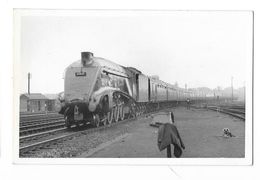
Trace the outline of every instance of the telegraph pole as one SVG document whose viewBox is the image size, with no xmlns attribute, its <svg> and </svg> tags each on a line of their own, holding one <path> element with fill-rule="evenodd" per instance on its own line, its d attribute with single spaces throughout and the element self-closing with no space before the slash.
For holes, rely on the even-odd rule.
<svg viewBox="0 0 260 180">
<path fill-rule="evenodd" d="M 232 103 L 233 101 L 233 75 L 231 78 L 231 85 L 232 97 Z"/>
<path fill-rule="evenodd" d="M 31 73 L 28 73 L 28 93 L 30 96 L 30 85 Z"/>
</svg>

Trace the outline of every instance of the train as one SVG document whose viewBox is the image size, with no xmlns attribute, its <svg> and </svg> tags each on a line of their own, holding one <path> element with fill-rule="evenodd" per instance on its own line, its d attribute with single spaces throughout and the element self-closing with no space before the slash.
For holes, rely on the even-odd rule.
<svg viewBox="0 0 260 180">
<path fill-rule="evenodd" d="M 205 100 L 205 96 L 198 92 L 180 88 L 160 80 L 158 76 L 149 76 L 144 74 L 138 69 L 131 67 L 125 67 L 103 58 L 94 56 L 93 52 L 81 52 L 81 59 L 72 63 L 65 69 L 64 84 L 64 91 L 62 97 L 60 98 L 61 106 L 59 112 L 60 114 L 64 115 L 66 127 L 69 128 L 73 125 L 79 126 L 81 124 L 91 124 L 97 127 L 101 125 L 105 125 L 120 121 L 130 117 L 135 117 L 143 113 L 151 111 L 159 108 L 172 106 L 186 101 L 188 99 L 191 101 L 201 101 Z"/>
</svg>

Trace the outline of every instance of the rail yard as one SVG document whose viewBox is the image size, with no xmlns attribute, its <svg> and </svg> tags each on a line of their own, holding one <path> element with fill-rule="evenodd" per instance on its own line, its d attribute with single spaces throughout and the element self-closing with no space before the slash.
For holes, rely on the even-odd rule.
<svg viewBox="0 0 260 180">
<path fill-rule="evenodd" d="M 64 92 L 57 95 L 56 99 L 49 100 L 39 93 L 23 95 L 28 100 L 23 102 L 23 110 L 36 111 L 40 112 L 21 112 L 19 124 L 19 151 L 20 157 L 171 157 L 171 143 L 174 147 L 174 156 L 179 157 L 201 157 L 245 157 L 245 101 L 238 101 L 236 97 L 224 94 L 219 91 L 204 91 L 208 88 L 192 89 L 182 88 L 160 80 L 158 76 L 149 76 L 132 67 L 125 67 L 103 58 L 97 57 L 91 52 L 81 52 L 81 59 L 70 64 L 65 70 L 64 85 Z M 165 154 L 166 145 L 158 149 L 160 143 L 167 144 L 167 156 Z M 161 113 L 165 114 L 158 122 L 154 122 Z M 56 112 L 51 110 L 56 106 Z"/>
<path fill-rule="evenodd" d="M 150 126 L 152 116 L 157 113 L 168 111 L 174 112 L 176 123 L 184 140 L 186 147 L 184 151 L 183 157 L 229 157 L 232 153 L 232 157 L 244 157 L 244 147 L 245 141 L 244 136 L 245 126 L 244 107 L 240 105 L 235 105 L 209 106 L 193 105 L 190 110 L 183 106 L 164 109 L 159 109 L 154 112 L 140 114 L 138 117 L 130 117 L 122 121 L 108 125 L 97 127 L 91 125 L 76 127 L 69 129 L 65 127 L 64 118 L 60 115 L 55 113 L 47 115 L 29 115 L 20 117 L 20 149 L 20 157 L 166 157 L 166 151 L 160 152 L 157 148 L 156 138 L 157 128 Z M 228 127 L 237 137 L 229 139 L 222 138 L 222 128 Z M 207 146 L 207 152 L 204 147 L 200 149 L 197 148 Z M 233 149 L 231 153 L 227 150 L 230 148 Z"/>
</svg>

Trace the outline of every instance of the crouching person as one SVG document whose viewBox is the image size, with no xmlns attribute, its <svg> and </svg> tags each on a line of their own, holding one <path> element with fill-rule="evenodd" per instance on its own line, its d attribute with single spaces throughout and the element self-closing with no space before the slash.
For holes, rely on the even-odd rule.
<svg viewBox="0 0 260 180">
<path fill-rule="evenodd" d="M 185 149 L 184 143 L 183 142 L 178 131 L 176 126 L 173 124 L 169 123 L 165 123 L 160 126 L 158 132 L 158 140 L 157 138 L 158 143 L 158 147 L 160 151 L 165 150 L 163 149 L 167 148 L 167 157 L 171 157 L 171 144 L 173 144 L 174 148 L 174 156 L 178 158 L 181 157 L 182 153 L 182 149 Z"/>
</svg>

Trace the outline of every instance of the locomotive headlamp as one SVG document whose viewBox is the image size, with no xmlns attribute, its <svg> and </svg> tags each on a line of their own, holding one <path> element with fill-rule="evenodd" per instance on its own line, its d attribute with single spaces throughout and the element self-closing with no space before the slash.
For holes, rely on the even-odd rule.
<svg viewBox="0 0 260 180">
<path fill-rule="evenodd" d="M 81 52 L 81 62 L 83 66 L 85 66 L 91 64 L 93 61 L 93 53 L 91 52 Z"/>
</svg>

